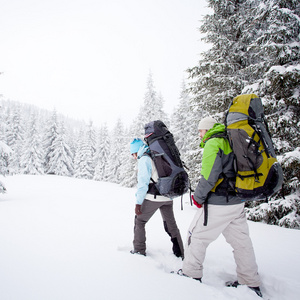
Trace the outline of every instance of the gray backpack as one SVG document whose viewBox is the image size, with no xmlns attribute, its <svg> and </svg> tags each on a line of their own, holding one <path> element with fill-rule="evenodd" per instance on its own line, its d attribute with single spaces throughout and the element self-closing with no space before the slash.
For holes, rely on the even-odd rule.
<svg viewBox="0 0 300 300">
<path fill-rule="evenodd" d="M 145 125 L 145 140 L 150 149 L 150 155 L 154 163 L 158 173 L 158 180 L 154 183 L 160 195 L 162 195 L 171 198 L 181 196 L 188 191 L 189 183 L 188 175 L 183 166 L 177 146 L 175 144 L 173 136 L 162 121 L 156 120 Z"/>
</svg>

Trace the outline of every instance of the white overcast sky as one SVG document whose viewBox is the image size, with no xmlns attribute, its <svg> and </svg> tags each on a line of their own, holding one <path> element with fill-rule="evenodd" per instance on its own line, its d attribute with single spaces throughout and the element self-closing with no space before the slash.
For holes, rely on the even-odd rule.
<svg viewBox="0 0 300 300">
<path fill-rule="evenodd" d="M 119 117 L 127 124 L 137 115 L 139 108 L 143 102 L 148 75 L 151 69 L 156 90 L 161 93 L 165 101 L 165 109 L 169 114 L 178 102 L 182 81 L 187 76 L 185 69 L 196 66 L 202 50 L 207 49 L 207 45 L 201 43 L 199 29 L 201 17 L 209 11 L 206 0 L 0 0 L 0 73 L 0 93 L 4 98 L 34 105 L 51 110 L 55 109 L 59 112 L 76 119 L 93 120 L 95 125 L 106 123 L 110 126 L 114 125 Z"/>
</svg>

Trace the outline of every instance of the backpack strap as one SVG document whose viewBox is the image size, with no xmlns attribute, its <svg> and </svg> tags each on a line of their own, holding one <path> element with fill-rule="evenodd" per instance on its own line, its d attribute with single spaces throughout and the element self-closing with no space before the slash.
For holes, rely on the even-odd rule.
<svg viewBox="0 0 300 300">
<path fill-rule="evenodd" d="M 149 193 L 150 189 L 151 191 L 152 189 L 151 194 L 153 193 L 154 199 L 156 199 L 156 196 L 159 195 L 160 195 L 157 188 L 156 187 L 156 183 L 157 183 L 151 176 L 150 178 L 151 183 L 152 181 L 152 186 L 149 186 L 148 191 Z M 151 153 L 147 152 L 146 152 L 141 156 L 148 156 L 152 161 L 152 158 Z"/>
<path fill-rule="evenodd" d="M 204 221 L 203 226 L 207 226 L 208 220 L 208 197 L 207 197 L 203 204 L 204 212 Z M 227 136 L 226 132 L 222 132 L 224 133 L 219 133 L 215 134 L 205 140 L 207 141 L 213 138 L 223 138 L 228 140 L 229 142 L 228 134 Z M 226 193 L 227 201 L 228 203 L 228 191 L 226 188 Z M 224 181 L 227 178 L 224 173 L 222 173 L 223 175 Z"/>
</svg>

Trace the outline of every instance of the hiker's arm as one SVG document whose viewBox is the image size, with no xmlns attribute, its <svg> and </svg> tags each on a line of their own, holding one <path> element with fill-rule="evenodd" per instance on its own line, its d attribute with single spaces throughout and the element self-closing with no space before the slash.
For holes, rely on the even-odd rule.
<svg viewBox="0 0 300 300">
<path fill-rule="evenodd" d="M 138 180 L 136 196 L 136 204 L 142 204 L 144 200 L 148 190 L 152 171 L 151 159 L 146 156 L 144 156 L 139 159 L 138 164 Z"/>
<path fill-rule="evenodd" d="M 195 200 L 200 204 L 203 204 L 206 199 L 209 192 L 213 189 L 217 182 L 222 171 L 222 162 L 221 153 L 216 140 L 212 139 L 206 143 L 203 154 L 202 163 L 201 175 L 200 180 L 195 191 L 194 196 Z"/>
</svg>

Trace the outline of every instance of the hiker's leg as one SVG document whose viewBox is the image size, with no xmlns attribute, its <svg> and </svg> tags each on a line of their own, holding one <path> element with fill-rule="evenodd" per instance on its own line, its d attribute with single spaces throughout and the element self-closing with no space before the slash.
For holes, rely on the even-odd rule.
<svg viewBox="0 0 300 300">
<path fill-rule="evenodd" d="M 173 201 L 167 201 L 169 202 L 164 202 L 164 204 L 160 207 L 160 211 L 163 219 L 163 222 L 165 230 L 171 238 L 173 245 L 172 249 L 174 254 L 178 257 L 184 257 L 184 249 L 182 240 L 181 235 L 175 220 L 173 209 Z"/>
<path fill-rule="evenodd" d="M 203 226 L 204 220 L 204 211 L 203 207 L 199 208 L 189 228 L 187 242 L 185 246 L 185 256 L 182 269 L 184 274 L 190 277 L 195 278 L 203 278 L 203 264 L 205 257 L 207 248 L 210 243 L 217 239 L 227 225 L 226 214 L 226 207 L 219 205 L 208 205 L 208 221 L 207 226 Z"/>
<path fill-rule="evenodd" d="M 135 218 L 134 233 L 134 238 L 133 242 L 134 250 L 140 252 L 141 254 L 145 254 L 146 248 L 146 237 L 145 226 L 146 224 L 156 211 L 159 207 L 159 206 L 158 202 L 148 201 L 150 200 L 144 200 L 144 201 L 141 208 L 142 212 L 142 214 L 138 216 L 136 214 Z"/>
<path fill-rule="evenodd" d="M 260 279 L 258 273 L 258 268 L 256 262 L 254 251 L 251 239 L 249 235 L 249 230 L 245 214 L 243 205 L 239 205 L 238 210 L 236 212 L 236 216 L 223 232 L 223 234 L 227 242 L 232 246 L 233 250 L 234 257 L 237 267 L 236 271 L 237 271 L 238 282 L 241 284 L 245 284 L 249 286 L 254 287 L 260 286 Z"/>
</svg>

